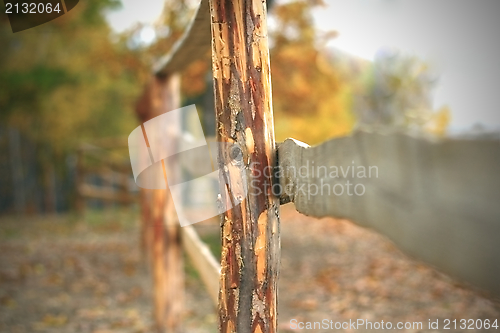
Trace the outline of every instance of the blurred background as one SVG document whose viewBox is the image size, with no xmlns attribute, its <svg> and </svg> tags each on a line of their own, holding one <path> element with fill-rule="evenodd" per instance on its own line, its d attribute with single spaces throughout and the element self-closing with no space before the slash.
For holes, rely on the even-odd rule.
<svg viewBox="0 0 500 333">
<path fill-rule="evenodd" d="M 269 20 L 274 108 L 277 141 L 292 137 L 313 145 L 331 137 L 346 135 L 358 126 L 389 127 L 444 136 L 461 134 L 473 131 L 498 132 L 500 118 L 495 109 L 500 68 L 497 64 L 499 46 L 487 36 L 500 28 L 494 15 L 498 10 L 496 3 L 485 1 L 483 5 L 445 1 L 435 4 L 420 4 L 403 1 L 378 0 L 370 4 L 360 1 L 344 2 L 322 1 L 271 2 Z M 143 3 L 111 1 L 83 2 L 77 10 L 44 25 L 15 34 L 11 33 L 7 16 L 2 14 L 1 52 L 0 131 L 1 169 L 0 212 L 43 213 L 69 211 L 75 205 L 74 190 L 77 164 L 76 149 L 81 144 L 126 137 L 137 124 L 134 108 L 155 60 L 166 53 L 183 32 L 196 7 L 195 1 L 166 2 L 159 0 Z M 208 57 L 191 65 L 182 75 L 183 104 L 196 104 L 205 119 L 205 131 L 211 136 L 214 128 L 211 107 L 210 61 Z M 461 24 L 464 16 L 470 24 Z"/>
<path fill-rule="evenodd" d="M 139 209 L 128 156 L 127 136 L 139 123 L 136 104 L 151 74 L 151 66 L 178 41 L 199 3 L 193 0 L 92 0 L 81 1 L 72 11 L 46 24 L 13 34 L 2 3 L 0 18 L 0 332 L 56 331 L 61 332 L 148 332 L 151 326 L 150 281 L 141 258 L 138 229 Z M 319 0 L 297 1 L 269 0 L 268 26 L 270 42 L 274 116 L 277 142 L 292 137 L 312 145 L 333 137 L 345 136 L 360 128 L 390 129 L 424 136 L 447 137 L 478 135 L 499 137 L 500 117 L 497 109 L 500 71 L 500 48 L 494 36 L 500 30 L 499 1 L 413 1 L 397 0 L 355 1 Z M 489 301 L 446 277 L 408 259 L 381 238 L 344 221 L 330 220 L 313 221 L 285 206 L 283 216 L 283 288 L 298 291 L 285 296 L 282 306 L 284 331 L 290 318 L 351 317 L 367 313 L 374 318 L 426 320 L 432 316 L 485 318 L 499 315 Z M 182 74 L 182 105 L 196 104 L 207 136 L 214 136 L 215 128 L 209 53 L 205 59 L 193 63 Z M 197 284 L 197 275 L 188 268 L 188 284 L 193 291 L 187 315 L 188 332 L 211 332 L 216 325 L 214 310 Z M 216 225 L 207 225 L 203 236 L 217 255 L 219 243 Z M 339 254 L 350 255 L 328 261 L 337 268 L 323 266 L 312 257 Z M 308 225 L 322 236 L 315 240 L 300 238 L 301 232 L 311 234 Z M 345 286 L 357 280 L 356 288 L 370 291 L 360 295 Z M 352 258 L 357 258 L 369 267 L 357 270 Z M 381 265 L 376 257 L 390 258 Z M 299 277 L 311 283 L 305 288 Z"/>
</svg>

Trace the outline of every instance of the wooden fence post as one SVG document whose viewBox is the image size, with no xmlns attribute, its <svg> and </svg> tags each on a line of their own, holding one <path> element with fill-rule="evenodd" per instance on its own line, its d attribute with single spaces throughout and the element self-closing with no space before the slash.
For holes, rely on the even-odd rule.
<svg viewBox="0 0 500 333">
<path fill-rule="evenodd" d="M 279 216 L 279 200 L 272 192 L 272 174 L 276 161 L 271 94 L 269 55 L 266 20 L 266 2 L 261 0 L 210 0 L 215 101 L 217 124 L 217 141 L 231 145 L 231 149 L 220 149 L 219 154 L 219 169 L 221 173 L 221 199 L 223 204 L 234 204 L 241 190 L 247 191 L 242 202 L 222 214 L 222 244 L 221 275 L 219 299 L 219 323 L 221 332 L 260 332 L 265 333 L 277 331 L 277 285 L 280 255 Z"/>
<path fill-rule="evenodd" d="M 153 228 L 152 251 L 153 274 L 154 286 L 155 322 L 159 332 L 178 332 L 181 326 L 184 294 L 184 275 L 180 229 L 170 193 L 167 185 L 167 190 L 151 190 L 151 205 L 150 214 L 153 223 L 146 224 Z M 151 118 L 178 108 L 180 104 L 179 86 L 180 82 L 178 75 L 167 76 L 159 75 L 154 77 L 149 93 L 151 100 Z M 167 182 L 163 174 L 157 179 L 161 182 Z"/>
</svg>

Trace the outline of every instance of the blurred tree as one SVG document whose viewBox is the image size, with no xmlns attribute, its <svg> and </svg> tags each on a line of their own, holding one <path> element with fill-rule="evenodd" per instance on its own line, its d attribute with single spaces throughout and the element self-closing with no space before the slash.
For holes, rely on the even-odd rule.
<svg viewBox="0 0 500 333">
<path fill-rule="evenodd" d="M 42 171 L 39 181 L 47 189 L 54 172 L 61 174 L 66 171 L 66 159 L 80 141 L 103 137 L 127 135 L 136 125 L 132 110 L 134 100 L 138 94 L 141 83 L 145 81 L 145 68 L 137 52 L 129 50 L 125 43 L 119 38 L 115 44 L 110 40 L 111 31 L 105 20 L 103 12 L 117 7 L 121 3 L 116 0 L 89 0 L 83 2 L 66 14 L 52 21 L 37 27 L 13 34 L 6 15 L 0 14 L 0 41 L 2 48 L 0 55 L 0 121 L 2 126 L 16 129 L 25 138 L 36 145 L 33 152 Z"/>
<path fill-rule="evenodd" d="M 279 140 L 292 136 L 310 143 L 318 143 L 329 137 L 345 135 L 353 129 L 354 121 L 351 105 L 351 86 L 341 80 L 338 68 L 330 61 L 328 53 L 320 46 L 337 34 L 330 32 L 321 34 L 315 29 L 310 9 L 323 4 L 318 1 L 297 1 L 275 6 L 270 15 L 275 23 L 269 30 L 271 45 L 271 57 L 273 92 L 273 102 L 276 119 L 276 134 Z M 160 20 L 154 26 L 159 39 L 143 50 L 143 60 L 147 63 L 151 64 L 166 53 L 181 36 L 194 11 L 192 1 L 184 0 L 179 2 L 167 1 Z M 196 103 L 205 118 L 205 110 L 213 115 L 213 109 L 206 107 L 206 90 L 211 88 L 206 79 L 210 67 L 209 54 L 207 58 L 193 63 L 182 73 L 182 92 L 186 102 Z M 129 35 L 139 34 L 143 27 L 138 26 Z"/>
<path fill-rule="evenodd" d="M 341 80 L 338 70 L 328 58 L 326 50 L 321 47 L 320 42 L 324 42 L 337 34 L 331 32 L 321 35 L 314 27 L 311 9 L 315 6 L 324 5 L 319 1 L 295 1 L 275 6 L 272 13 L 274 22 L 269 29 L 269 33 L 271 44 L 271 63 L 273 94 L 273 104 L 276 120 L 276 134 L 278 142 L 288 137 L 294 137 L 312 144 L 320 142 L 331 136 L 340 136 L 348 134 L 352 130 L 354 123 L 354 117 L 351 110 L 351 102 L 350 87 Z"/>
<path fill-rule="evenodd" d="M 140 54 L 141 60 L 148 69 L 162 57 L 169 53 L 175 44 L 183 35 L 194 14 L 199 2 L 191 0 L 166 0 L 161 14 L 157 21 L 151 26 L 147 27 L 141 24 L 135 26 L 121 37 L 128 41 L 128 45 L 132 44 L 132 49 L 137 50 Z M 194 103 L 199 101 L 200 97 L 206 94 L 207 86 L 207 73 L 211 72 L 210 61 L 210 49 L 204 58 L 194 62 L 183 71 L 181 77 L 181 91 L 185 102 Z M 141 31 L 146 28 L 153 28 L 155 32 L 156 37 L 152 43 L 142 47 L 140 42 L 133 42 L 140 37 Z M 146 74 L 151 75 L 149 69 Z M 210 110 L 213 112 L 213 105 Z"/>
<path fill-rule="evenodd" d="M 80 140 L 106 136 L 123 135 L 133 125 L 132 102 L 137 92 L 137 76 L 141 68 L 140 62 L 122 45 L 112 43 L 109 38 L 111 32 L 103 16 L 103 11 L 115 8 L 120 4 L 115 0 L 90 0 L 81 3 L 66 15 L 38 27 L 14 34 L 10 30 L 6 16 L 2 16 L 0 39 L 4 48 L 0 65 L 0 106 L 2 123 L 18 128 L 24 134 L 40 144 L 50 145 L 54 152 L 63 152 L 73 148 L 75 143 Z"/>
<path fill-rule="evenodd" d="M 366 74 L 365 90 L 356 107 L 359 126 L 384 127 L 389 127 L 418 132 L 429 130 L 435 133 L 444 133 L 450 118 L 449 109 L 443 108 L 436 114 L 432 108 L 432 93 L 437 80 L 432 74 L 427 64 L 415 56 L 408 56 L 396 51 L 389 50 L 380 52 Z"/>
<path fill-rule="evenodd" d="M 425 130 L 428 132 L 441 137 L 445 136 L 447 128 L 450 122 L 451 118 L 451 112 L 448 106 L 444 106 L 437 111 L 433 113 L 430 120 L 426 123 Z"/>
</svg>

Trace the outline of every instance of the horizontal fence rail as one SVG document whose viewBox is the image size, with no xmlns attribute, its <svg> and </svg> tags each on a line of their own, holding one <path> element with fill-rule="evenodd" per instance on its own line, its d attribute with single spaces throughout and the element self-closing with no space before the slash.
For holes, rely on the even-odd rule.
<svg viewBox="0 0 500 333">
<path fill-rule="evenodd" d="M 153 72 L 158 75 L 166 75 L 182 71 L 192 62 L 202 58 L 210 51 L 211 43 L 211 37 L 210 22 L 211 18 L 209 8 L 209 0 L 202 0 L 193 19 L 187 28 L 180 40 L 175 43 L 171 51 L 159 60 L 153 67 Z"/>
<path fill-rule="evenodd" d="M 297 210 L 303 214 L 318 217 L 330 216 L 349 219 L 363 226 L 371 228 L 386 236 L 407 253 L 437 267 L 443 271 L 488 291 L 500 298 L 500 203 L 500 174 L 497 169 L 500 164 L 500 140 L 490 139 L 453 139 L 433 140 L 401 134 L 379 134 L 359 131 L 347 137 L 333 139 L 314 147 L 290 139 L 281 144 L 278 151 L 280 169 L 284 172 L 279 182 L 283 190 L 281 202 L 293 201 Z"/>
<path fill-rule="evenodd" d="M 195 229 L 191 226 L 186 226 L 181 228 L 181 232 L 183 243 L 183 248 L 188 255 L 193 265 L 197 270 L 199 274 L 214 305 L 218 304 L 219 283 L 220 275 L 220 265 L 211 252 L 207 245 L 203 242 L 202 242 Z"/>
<path fill-rule="evenodd" d="M 130 178 L 130 166 L 127 162 L 123 163 L 123 155 L 117 154 L 117 149 L 127 148 L 127 141 L 122 138 L 107 138 L 99 141 L 97 145 L 86 143 L 80 144 L 77 150 L 76 189 L 76 209 L 82 213 L 85 208 L 87 199 L 94 199 L 107 203 L 132 204 L 137 200 L 137 196 L 132 190 L 135 186 Z M 88 183 L 93 179 L 95 183 Z"/>
</svg>

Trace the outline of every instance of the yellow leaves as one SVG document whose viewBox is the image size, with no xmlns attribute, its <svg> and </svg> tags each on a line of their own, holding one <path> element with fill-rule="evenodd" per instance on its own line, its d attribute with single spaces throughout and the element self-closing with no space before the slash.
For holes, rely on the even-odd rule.
<svg viewBox="0 0 500 333">
<path fill-rule="evenodd" d="M 318 53 L 316 57 L 316 59 L 315 64 L 319 71 L 324 74 L 327 75 L 335 75 L 335 72 L 333 67 L 328 61 L 324 55 L 320 53 Z"/>
<path fill-rule="evenodd" d="M 46 315 L 43 319 L 43 323 L 44 323 L 48 326 L 60 326 L 64 325 L 67 321 L 68 320 L 66 316 L 62 315 L 56 316 L 52 315 L 48 314 L 50 315 Z"/>
<path fill-rule="evenodd" d="M 320 142 L 330 137 L 349 134 L 354 125 L 354 118 L 351 105 L 351 83 L 340 81 L 340 68 L 333 65 L 327 55 L 318 46 L 319 38 L 311 19 L 311 8 L 320 4 L 314 1 L 298 1 L 275 7 L 274 11 L 277 17 L 278 25 L 270 34 L 274 40 L 274 46 L 271 52 L 271 68 L 273 92 L 273 107 L 276 120 L 275 125 L 277 140 L 281 141 L 288 137 L 293 137 L 312 144 Z M 322 37 L 327 39 L 335 37 L 336 33 L 332 32 Z"/>
<path fill-rule="evenodd" d="M 340 82 L 337 78 L 335 70 L 322 55 L 317 55 L 312 62 L 304 63 L 302 67 L 297 67 L 282 82 L 277 83 L 276 71 L 273 72 L 273 98 L 275 102 L 274 108 L 276 121 L 276 136 L 278 141 L 282 141 L 288 137 L 292 137 L 310 144 L 322 142 L 327 138 L 349 134 L 354 126 L 355 120 L 351 106 L 351 94 L 352 89 L 349 84 Z M 281 84 L 285 87 L 276 87 Z M 315 66 L 319 62 L 319 66 Z"/>
<path fill-rule="evenodd" d="M 426 126 L 426 130 L 434 135 L 442 137 L 446 134 L 446 130 L 451 120 L 451 114 L 450 110 L 448 106 L 443 106 L 437 111 L 432 115 L 431 119 Z"/>
<path fill-rule="evenodd" d="M 81 93 L 68 86 L 62 86 L 50 94 L 49 98 L 42 100 L 42 109 L 43 111 L 40 125 L 43 127 L 45 136 L 47 137 L 49 141 L 56 142 L 62 137 L 69 137 L 75 127 L 82 121 L 83 121 L 87 113 L 85 111 L 90 104 L 90 100 L 78 98 Z M 72 116 L 70 117 L 64 115 L 71 110 Z"/>
<path fill-rule="evenodd" d="M 126 135 L 135 122 L 132 110 L 135 97 L 140 86 L 140 69 L 138 55 L 123 48 L 125 43 L 117 44 L 110 41 L 109 28 L 105 25 L 103 16 L 99 18 L 98 8 L 105 6 L 104 2 L 89 2 L 78 6 L 78 10 L 72 11 L 63 17 L 38 27 L 19 34 L 9 34 L 4 41 L 6 46 L 0 66 L 0 72 L 9 72 L 1 89 L 0 102 L 6 115 L 4 119 L 8 126 L 16 127 L 27 137 L 54 152 L 62 152 L 74 148 L 73 144 L 83 139 L 109 136 Z M 89 8 L 94 5 L 96 18 L 91 22 L 87 20 L 84 8 Z"/>
<path fill-rule="evenodd" d="M 35 323 L 33 328 L 37 330 L 43 330 L 50 327 L 59 327 L 63 326 L 67 323 L 68 319 L 66 316 L 62 315 L 58 315 L 46 314 L 40 322 Z"/>
</svg>

